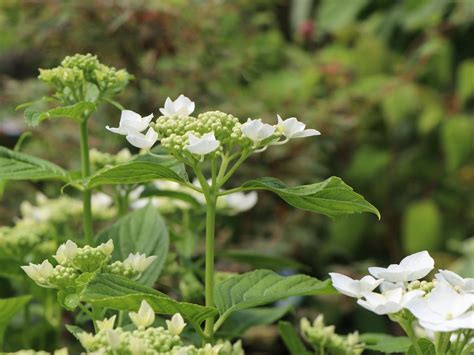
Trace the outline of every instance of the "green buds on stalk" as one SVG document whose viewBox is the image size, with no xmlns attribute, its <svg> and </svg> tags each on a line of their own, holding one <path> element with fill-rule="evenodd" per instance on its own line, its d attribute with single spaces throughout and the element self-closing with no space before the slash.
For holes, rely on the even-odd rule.
<svg viewBox="0 0 474 355">
<path fill-rule="evenodd" d="M 83 55 L 77 54 L 65 58 L 58 67 L 50 69 L 40 69 L 40 74 L 38 78 L 53 87 L 57 91 L 53 96 L 64 104 L 72 104 L 81 101 L 97 102 L 109 98 L 118 93 L 128 84 L 132 77 L 126 70 L 122 69 L 118 70 L 100 63 L 96 56 L 89 54 Z"/>
</svg>

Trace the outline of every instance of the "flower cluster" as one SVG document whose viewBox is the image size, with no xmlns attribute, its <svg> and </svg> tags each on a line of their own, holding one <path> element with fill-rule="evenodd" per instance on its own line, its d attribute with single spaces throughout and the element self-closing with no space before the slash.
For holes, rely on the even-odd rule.
<svg viewBox="0 0 474 355">
<path fill-rule="evenodd" d="M 463 278 L 451 271 L 440 269 L 431 282 L 421 281 L 434 267 L 434 261 L 426 250 L 406 257 L 398 264 L 393 264 L 386 268 L 376 267 L 369 268 L 370 276 L 366 276 L 360 280 L 354 280 L 344 275 L 334 273 L 330 273 L 334 287 L 340 292 L 351 297 L 358 298 L 357 304 L 379 315 L 387 314 L 396 320 L 403 310 L 409 310 L 422 327 L 431 332 L 448 332 L 469 329 L 474 329 L 474 279 Z M 373 291 L 380 286 L 381 293 Z"/>
<path fill-rule="evenodd" d="M 133 77 L 124 69 L 118 70 L 100 63 L 96 56 L 89 54 L 83 55 L 77 54 L 65 58 L 58 67 L 50 69 L 40 69 L 39 79 L 51 85 L 56 91 L 54 96 L 64 104 L 70 104 L 82 101 L 86 101 L 95 102 L 101 99 L 113 96 L 122 90 Z"/>
<path fill-rule="evenodd" d="M 8 227 L 0 227 L 0 248 L 8 253 L 11 257 L 21 260 L 25 260 L 27 255 L 33 255 L 28 260 L 36 259 L 38 257 L 49 255 L 55 250 L 56 246 L 53 236 L 62 233 L 66 230 L 74 228 L 76 223 L 79 223 L 82 213 L 82 205 L 81 201 L 65 195 L 55 198 L 49 198 L 40 193 L 36 193 L 36 200 L 34 204 L 27 201 L 22 202 L 20 206 L 21 217 L 16 222 L 14 226 Z M 112 204 L 112 200 L 108 195 L 101 193 L 96 193 L 92 195 L 92 208 L 95 218 L 100 220 L 108 218 L 115 214 Z"/>
<path fill-rule="evenodd" d="M 289 139 L 307 137 L 321 134 L 313 129 L 306 129 L 304 124 L 293 117 L 283 120 L 278 114 L 276 125 L 265 124 L 261 119 L 249 119 L 243 124 L 233 115 L 218 111 L 212 111 L 199 114 L 197 117 L 191 116 L 195 108 L 195 103 L 182 94 L 175 100 L 167 99 L 160 111 L 162 115 L 154 123 L 150 123 L 154 115 L 143 117 L 131 111 L 123 111 L 118 128 L 106 127 L 112 132 L 125 135 L 130 144 L 143 149 L 150 149 L 159 139 L 162 146 L 176 157 L 186 161 L 192 161 L 196 158 L 200 159 L 209 154 L 229 154 L 237 149 L 250 153 L 264 150 L 269 145 L 286 143 Z"/>
<path fill-rule="evenodd" d="M 302 337 L 318 351 L 318 353 L 322 353 L 321 349 L 324 349 L 324 353 L 333 354 L 346 354 L 357 355 L 362 354 L 364 348 L 364 344 L 360 342 L 358 332 L 351 333 L 346 336 L 342 336 L 336 333 L 335 332 L 335 326 L 326 326 L 324 322 L 324 315 L 319 315 L 312 323 L 306 318 L 302 318 L 300 322 L 300 328 Z"/>
<path fill-rule="evenodd" d="M 97 322 L 98 331 L 94 334 L 83 332 L 76 335 L 88 353 L 101 354 L 128 354 L 132 355 L 145 354 L 161 354 L 178 355 L 182 354 L 191 355 L 243 355 L 243 351 L 239 342 L 233 345 L 229 343 L 214 345 L 206 344 L 201 348 L 197 348 L 192 345 L 185 345 L 180 336 L 186 325 L 182 316 L 178 313 L 174 315 L 170 320 L 166 320 L 166 329 L 163 327 L 150 327 L 153 323 L 155 319 L 155 313 L 149 304 L 143 299 L 138 312 L 129 312 L 129 316 L 136 329 L 134 330 L 126 330 L 120 327 L 114 328 L 115 320 L 115 316 Z"/>
<path fill-rule="evenodd" d="M 92 247 L 87 245 L 81 248 L 77 246 L 74 242 L 70 240 L 59 246 L 53 258 L 59 263 L 54 267 L 47 259 L 39 264 L 35 264 L 31 263 L 27 266 L 21 266 L 26 274 L 41 287 L 63 289 L 69 287 L 76 287 L 76 281 L 81 274 L 100 271 L 115 274 L 137 280 L 155 259 L 156 255 L 147 257 L 142 254 L 130 254 L 127 259 L 109 264 L 113 250 L 113 241 L 111 240 L 96 247 Z"/>
<path fill-rule="evenodd" d="M 95 171 L 99 170 L 106 167 L 113 166 L 121 164 L 128 162 L 133 158 L 130 152 L 127 148 L 120 150 L 117 154 L 113 154 L 102 152 L 94 148 L 89 151 L 90 159 L 90 163 Z"/>
<path fill-rule="evenodd" d="M 177 210 L 186 210 L 191 208 L 192 204 L 185 200 L 163 196 L 154 196 L 140 197 L 146 187 L 140 186 L 132 191 L 129 196 L 131 201 L 131 205 L 133 209 L 141 208 L 150 203 L 157 208 L 163 213 L 171 213 Z M 217 209 L 219 213 L 230 215 L 235 215 L 249 210 L 255 206 L 258 200 L 258 196 L 257 192 L 253 191 L 248 193 L 241 192 L 237 192 L 222 196 L 217 199 Z M 206 201 L 202 194 L 188 187 L 172 181 L 156 181 L 152 183 L 154 188 L 160 191 L 178 192 L 190 196 L 198 203 L 205 207 Z M 192 183 L 197 187 L 201 187 L 196 178 Z"/>
</svg>

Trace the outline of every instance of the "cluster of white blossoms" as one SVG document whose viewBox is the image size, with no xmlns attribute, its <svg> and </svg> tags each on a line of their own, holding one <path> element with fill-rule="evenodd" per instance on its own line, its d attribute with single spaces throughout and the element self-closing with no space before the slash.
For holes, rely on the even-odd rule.
<svg viewBox="0 0 474 355">
<path fill-rule="evenodd" d="M 111 317 L 97 322 L 97 330 L 96 334 L 85 332 L 80 332 L 77 336 L 82 345 L 86 350 L 88 354 L 100 354 L 104 355 L 113 354 L 141 355 L 146 354 L 191 355 L 243 355 L 243 353 L 240 342 L 233 345 L 229 343 L 220 344 L 216 345 L 206 344 L 201 348 L 197 348 L 192 345 L 185 345 L 180 337 L 186 325 L 182 316 L 178 313 L 174 314 L 170 320 L 166 320 L 166 329 L 163 327 L 151 327 L 155 320 L 155 313 L 151 306 L 144 299 L 137 312 L 128 312 L 129 317 L 136 328 L 135 330 L 131 330 L 120 327 L 114 328 L 116 316 Z"/>
<path fill-rule="evenodd" d="M 160 109 L 161 115 L 154 124 L 150 122 L 153 118 L 152 114 L 144 117 L 132 111 L 126 110 L 122 111 L 119 126 L 115 128 L 105 127 L 112 132 L 124 135 L 130 144 L 142 149 L 149 149 L 159 140 L 163 146 L 172 154 L 185 159 L 190 154 L 201 157 L 211 153 L 223 152 L 225 148 L 230 152 L 237 146 L 252 151 L 261 151 L 270 145 L 286 143 L 290 139 L 320 135 L 320 132 L 313 129 L 306 129 L 305 124 L 292 117 L 284 120 L 277 114 L 277 123 L 273 125 L 265 123 L 260 119 L 249 119 L 242 125 L 237 118 L 229 114 L 218 111 L 203 112 L 196 117 L 189 116 L 194 112 L 195 103 L 185 96 L 181 94 L 176 100 L 166 99 L 164 107 Z"/>
<path fill-rule="evenodd" d="M 68 287 L 75 287 L 77 278 L 83 273 L 92 272 L 103 272 L 115 274 L 137 280 L 156 258 L 156 256 L 151 256 L 147 257 L 143 254 L 131 254 L 123 261 L 117 261 L 109 265 L 109 264 L 114 247 L 112 239 L 96 247 L 92 247 L 87 245 L 81 248 L 74 242 L 69 240 L 58 247 L 56 254 L 52 256 L 58 263 L 55 267 L 47 259 L 39 264 L 30 264 L 22 267 L 26 274 L 41 287 L 62 289 Z"/>
<path fill-rule="evenodd" d="M 161 213 L 172 213 L 178 210 L 187 210 L 192 208 L 193 206 L 190 202 L 183 199 L 165 196 L 150 196 L 140 197 L 145 190 L 145 186 L 140 186 L 130 192 L 129 197 L 132 209 L 138 209 L 150 204 L 159 209 Z M 232 193 L 218 197 L 216 209 L 219 213 L 227 215 L 235 215 L 252 209 L 256 204 L 258 200 L 258 195 L 256 191 L 252 191 L 247 193 L 241 192 Z M 188 187 L 172 181 L 159 180 L 152 183 L 153 188 L 163 192 L 175 192 L 187 195 L 191 197 L 202 206 L 205 206 L 206 202 L 202 194 Z M 198 180 L 194 178 L 193 183 L 196 187 L 201 187 Z"/>
<path fill-rule="evenodd" d="M 434 261 L 427 251 L 422 251 L 406 257 L 398 264 L 393 264 L 386 268 L 376 267 L 369 267 L 369 273 L 373 276 L 366 276 L 359 280 L 354 280 L 344 275 L 336 273 L 330 273 L 334 287 L 341 293 L 358 299 L 357 303 L 363 307 L 379 315 L 393 315 L 407 309 L 417 320 L 420 326 L 430 332 L 449 332 L 461 330 L 474 329 L 474 278 L 463 278 L 450 270 L 439 270 L 431 282 L 420 280 L 429 274 L 434 268 Z M 373 292 L 378 286 L 382 292 Z"/>
</svg>

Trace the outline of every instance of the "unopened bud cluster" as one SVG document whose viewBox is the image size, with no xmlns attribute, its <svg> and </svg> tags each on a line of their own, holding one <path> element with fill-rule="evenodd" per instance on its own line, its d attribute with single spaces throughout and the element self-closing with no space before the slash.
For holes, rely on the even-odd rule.
<svg viewBox="0 0 474 355">
<path fill-rule="evenodd" d="M 342 336 L 336 333 L 335 332 L 335 326 L 325 326 L 323 315 L 319 315 L 314 321 L 312 325 L 309 320 L 305 318 L 301 319 L 300 324 L 301 333 L 304 339 L 308 341 L 314 348 L 319 349 L 324 348 L 326 354 L 350 354 L 357 355 L 362 354 L 364 347 L 359 338 L 358 332 L 351 333 L 346 336 Z"/>
<path fill-rule="evenodd" d="M 90 156 L 90 162 L 94 170 L 98 170 L 109 166 L 113 166 L 125 163 L 131 160 L 132 156 L 129 150 L 125 148 L 120 151 L 116 154 L 113 154 L 102 152 L 94 148 L 90 150 L 89 154 Z"/>
<path fill-rule="evenodd" d="M 64 289 L 68 287 L 76 287 L 76 280 L 81 274 L 95 272 L 113 272 L 114 274 L 133 279 L 138 279 L 156 257 L 152 256 L 148 257 L 142 254 L 132 254 L 123 262 L 117 261 L 109 265 L 114 246 L 111 240 L 96 247 L 92 247 L 88 245 L 80 248 L 70 240 L 60 246 L 53 257 L 57 261 L 58 265 L 54 266 L 46 259 L 40 264 L 35 264 L 31 263 L 27 266 L 22 267 L 26 274 L 40 286 L 50 288 Z M 116 267 L 117 263 L 123 264 L 123 267 Z"/>
<path fill-rule="evenodd" d="M 417 280 L 413 281 L 408 284 L 408 290 L 421 290 L 427 293 L 431 292 L 434 287 L 436 286 L 437 281 L 438 280 L 434 279 L 431 281 L 421 280 L 423 281 Z"/>
<path fill-rule="evenodd" d="M 121 91 L 128 83 L 132 77 L 125 69 L 118 70 L 100 63 L 96 56 L 89 54 L 83 55 L 77 54 L 65 58 L 58 67 L 51 69 L 40 69 L 39 79 L 49 84 L 55 88 L 56 92 L 54 96 L 62 102 L 66 104 L 70 104 L 82 101 L 95 101 L 99 98 L 111 97 Z M 90 88 L 93 84 L 96 88 L 97 95 L 91 95 Z"/>
<path fill-rule="evenodd" d="M 114 328 L 115 316 L 105 320 L 97 322 L 98 330 L 95 335 L 90 333 L 84 332 L 78 334 L 79 340 L 88 353 L 98 352 L 102 354 L 124 354 L 128 355 L 141 354 L 163 354 L 176 355 L 180 354 L 195 355 L 216 355 L 220 354 L 227 355 L 243 355 L 243 353 L 240 342 L 233 345 L 228 342 L 213 346 L 209 344 L 205 344 L 202 348 L 197 348 L 193 345 L 185 345 L 180 336 L 186 325 L 182 316 L 178 313 L 173 315 L 171 319 L 166 321 L 166 328 L 162 327 L 151 327 L 155 319 L 155 312 L 147 302 L 143 300 L 137 312 L 129 312 L 129 316 L 136 328 L 135 330 L 126 330 L 120 327 Z"/>
</svg>

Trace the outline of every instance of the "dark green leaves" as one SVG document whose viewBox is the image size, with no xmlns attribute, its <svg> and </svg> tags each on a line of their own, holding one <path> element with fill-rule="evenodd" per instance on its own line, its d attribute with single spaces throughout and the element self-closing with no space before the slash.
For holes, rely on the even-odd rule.
<svg viewBox="0 0 474 355">
<path fill-rule="evenodd" d="M 79 122 L 89 115 L 95 110 L 96 106 L 93 102 L 82 101 L 75 104 L 68 106 L 57 107 L 47 111 L 38 111 L 30 107 L 25 110 L 25 118 L 28 124 L 32 126 L 36 126 L 41 122 L 47 119 L 56 118 L 67 118 L 75 120 Z"/>
<path fill-rule="evenodd" d="M 0 299 L 0 350 L 3 344 L 3 339 L 5 330 L 8 324 L 15 314 L 21 310 L 30 300 L 31 296 L 27 295 L 25 296 L 15 297 L 3 299 Z"/>
<path fill-rule="evenodd" d="M 169 180 L 179 182 L 184 182 L 184 178 L 166 165 L 147 161 L 135 161 L 110 168 L 102 169 L 86 181 L 86 187 L 90 189 L 101 185 L 120 184 L 129 184 L 146 183 L 158 179 Z"/>
<path fill-rule="evenodd" d="M 323 281 L 304 275 L 297 275 L 286 277 L 281 276 L 274 272 L 269 270 L 258 270 L 244 274 L 234 276 L 216 285 L 214 293 L 215 303 L 221 315 L 221 318 L 225 319 L 232 313 L 239 310 L 255 307 L 273 302 L 293 296 L 311 295 L 331 293 L 333 290 L 329 280 Z"/>
<path fill-rule="evenodd" d="M 94 277 L 83 291 L 81 296 L 82 300 L 98 306 L 113 309 L 127 311 L 137 311 L 142 300 L 146 300 L 157 314 L 172 314 L 179 313 L 196 327 L 206 319 L 215 316 L 218 311 L 214 308 L 208 307 L 177 301 L 160 292 L 148 287 L 121 277 L 112 275 L 102 274 Z"/>
<path fill-rule="evenodd" d="M 0 146 L 0 179 L 15 180 L 28 180 L 51 179 L 60 179 L 58 180 L 68 181 L 68 173 L 60 167 L 48 161 L 26 154 L 14 151 Z"/>
<path fill-rule="evenodd" d="M 148 205 L 121 218 L 113 225 L 100 233 L 97 238 L 98 243 L 105 242 L 111 238 L 114 242 L 113 260 L 124 260 L 131 253 L 143 253 L 149 256 L 153 255 L 158 256 L 140 278 L 140 282 L 152 286 L 158 278 L 160 274 L 167 256 L 169 247 L 169 234 L 165 223 L 162 217 L 152 205 Z"/>
<path fill-rule="evenodd" d="M 380 219 L 380 213 L 373 205 L 368 202 L 360 195 L 353 191 L 351 187 L 346 184 L 339 177 L 331 177 L 322 182 L 294 187 L 289 187 L 285 184 L 276 178 L 267 177 L 248 181 L 241 187 L 247 190 L 253 189 L 254 190 L 262 189 L 271 191 L 277 194 L 285 201 L 289 204 L 295 207 L 306 210 L 323 214 L 332 218 L 354 213 L 369 212 L 376 215 Z"/>
<path fill-rule="evenodd" d="M 435 345 L 428 339 L 424 338 L 420 338 L 418 339 L 417 340 L 417 344 L 423 355 L 435 355 L 436 353 Z M 417 355 L 418 353 L 414 345 L 411 345 L 405 354 L 410 355 Z"/>
</svg>

